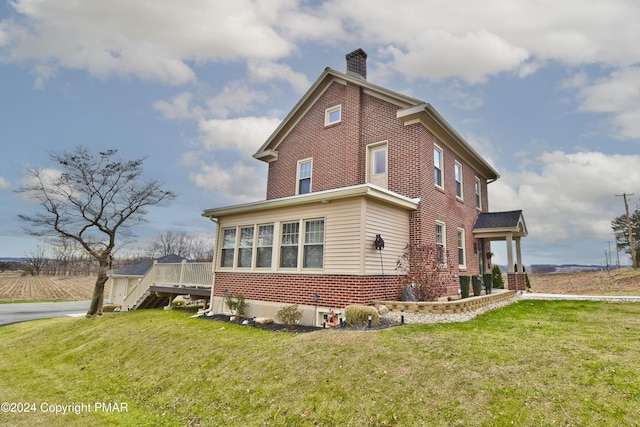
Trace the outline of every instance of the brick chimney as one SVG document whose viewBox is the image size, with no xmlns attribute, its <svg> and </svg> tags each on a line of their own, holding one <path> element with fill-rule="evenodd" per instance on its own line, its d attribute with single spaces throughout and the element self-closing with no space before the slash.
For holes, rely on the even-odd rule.
<svg viewBox="0 0 640 427">
<path fill-rule="evenodd" d="M 347 69 L 347 74 L 366 80 L 366 65 L 367 53 L 360 48 L 346 55 Z"/>
</svg>

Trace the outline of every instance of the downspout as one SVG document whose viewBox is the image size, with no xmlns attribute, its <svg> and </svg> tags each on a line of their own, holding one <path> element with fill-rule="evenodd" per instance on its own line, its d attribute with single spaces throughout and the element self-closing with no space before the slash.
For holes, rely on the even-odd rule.
<svg viewBox="0 0 640 427">
<path fill-rule="evenodd" d="M 210 302 L 209 313 L 214 314 L 213 310 L 214 304 L 213 305 L 214 300 L 215 280 L 215 270 L 216 250 L 216 246 L 218 242 L 219 233 L 220 229 L 218 219 L 211 217 L 208 218 L 216 224 L 216 230 L 214 244 L 214 250 L 212 260 L 212 284 L 211 289 Z"/>
</svg>

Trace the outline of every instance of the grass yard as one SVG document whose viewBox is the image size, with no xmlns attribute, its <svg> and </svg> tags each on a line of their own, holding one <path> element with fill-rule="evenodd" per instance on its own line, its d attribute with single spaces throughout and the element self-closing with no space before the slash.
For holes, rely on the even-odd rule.
<svg viewBox="0 0 640 427">
<path fill-rule="evenodd" d="M 640 305 L 573 301 L 522 301 L 464 323 L 413 325 L 368 332 L 325 330 L 303 334 L 277 333 L 193 318 L 180 311 L 146 310 L 109 314 L 100 319 L 70 318 L 28 322 L 0 327 L 0 393 L 3 402 L 28 403 L 35 413 L 0 413 L 0 425 L 35 426 L 135 425 L 144 426 L 382 426 L 453 425 L 476 426 L 589 425 L 606 426 L 637 425 L 640 415 Z M 75 405 L 78 413 L 52 414 L 53 407 Z M 95 407 L 95 402 L 118 404 L 119 413 L 112 407 Z"/>
</svg>

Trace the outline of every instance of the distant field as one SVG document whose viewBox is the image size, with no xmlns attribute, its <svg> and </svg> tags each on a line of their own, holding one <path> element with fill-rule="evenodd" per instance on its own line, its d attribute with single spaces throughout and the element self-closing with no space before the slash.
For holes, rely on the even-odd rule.
<svg viewBox="0 0 640 427">
<path fill-rule="evenodd" d="M 556 293 L 586 295 L 627 295 L 631 296 L 640 295 L 640 270 L 628 269 L 612 270 L 609 275 L 606 271 L 604 272 L 564 273 L 538 274 L 531 274 L 530 279 L 532 291 L 539 293 Z"/>
<path fill-rule="evenodd" d="M 72 276 L 68 277 L 54 276 L 22 276 L 16 273 L 6 273 L 0 273 L 0 301 L 8 302 L 13 301 L 40 300 L 63 300 L 74 301 L 89 300 L 92 296 L 96 278 L 95 276 Z M 110 282 L 108 280 L 105 291 L 105 297 L 108 297 Z"/>
</svg>

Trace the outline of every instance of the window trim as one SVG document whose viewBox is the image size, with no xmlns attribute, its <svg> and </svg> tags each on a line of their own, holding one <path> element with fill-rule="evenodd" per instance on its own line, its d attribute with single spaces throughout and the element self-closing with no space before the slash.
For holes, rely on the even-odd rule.
<svg viewBox="0 0 640 427">
<path fill-rule="evenodd" d="M 454 177 L 456 184 L 456 196 L 458 200 L 464 200 L 464 196 L 463 173 L 463 167 L 461 163 L 455 160 L 454 167 Z"/>
<path fill-rule="evenodd" d="M 302 244 L 302 264 L 301 268 L 304 270 L 319 270 L 324 268 L 325 242 L 326 230 L 325 226 L 326 222 L 324 218 L 315 218 L 311 219 L 307 219 L 303 220 L 303 226 L 304 238 Z M 322 257 L 320 266 L 315 266 L 307 267 L 306 265 L 307 261 L 306 256 L 307 252 L 306 251 L 309 246 L 322 246 Z M 314 222 L 322 222 L 322 243 L 315 242 L 307 243 L 307 237 L 308 235 L 307 230 L 309 223 Z"/>
<path fill-rule="evenodd" d="M 337 105 L 333 106 L 326 109 L 325 110 L 325 118 L 324 125 L 325 127 L 340 123 L 341 123 L 342 119 L 341 103 Z M 339 113 L 339 119 L 332 122 L 330 118 L 332 113 L 336 112 L 337 110 Z"/>
<path fill-rule="evenodd" d="M 476 203 L 476 207 L 478 210 L 482 210 L 482 189 L 481 180 L 477 177 L 475 177 L 475 183 Z"/>
<path fill-rule="evenodd" d="M 304 194 L 308 194 L 312 192 L 313 176 L 313 158 L 307 158 L 305 159 L 298 160 L 296 170 L 296 183 L 295 194 L 297 195 Z M 306 163 L 310 163 L 309 176 L 308 178 L 301 178 L 301 165 Z M 309 179 L 309 189 L 308 193 L 300 193 L 300 184 L 302 179 Z"/>
<path fill-rule="evenodd" d="M 236 231 L 237 239 L 236 247 L 237 251 L 236 256 L 236 268 L 241 269 L 249 269 L 253 268 L 254 264 L 255 244 L 256 233 L 256 229 L 255 225 L 249 225 L 245 226 L 238 226 Z M 249 246 L 242 246 L 242 242 L 243 238 L 242 234 L 243 230 L 251 230 L 251 241 Z M 249 265 L 240 265 L 241 258 L 243 251 L 249 251 L 250 255 Z"/>
<path fill-rule="evenodd" d="M 441 253 L 442 259 L 437 260 L 444 264 L 446 260 L 446 257 L 445 257 L 447 245 L 446 244 L 447 240 L 446 239 L 446 223 L 442 221 L 436 220 L 435 222 L 436 226 L 435 231 L 435 240 L 436 248 L 438 245 L 442 246 L 442 255 Z M 438 236 L 437 227 L 441 225 L 442 231 L 441 235 L 442 237 L 442 243 L 438 243 Z"/>
<path fill-rule="evenodd" d="M 274 223 L 265 223 L 256 225 L 257 231 L 256 235 L 255 252 L 255 269 L 269 269 L 273 267 L 274 252 L 274 248 L 276 228 Z M 272 231 L 271 236 L 271 245 L 260 245 L 260 232 L 261 228 L 270 226 Z M 268 266 L 260 266 L 258 262 L 259 260 L 259 255 L 260 249 L 270 248 L 271 250 L 270 258 Z"/>
<path fill-rule="evenodd" d="M 458 250 L 458 265 L 459 269 L 466 269 L 467 264 L 466 261 L 467 256 L 466 245 L 466 234 L 464 228 L 457 228 Z M 462 262 L 460 262 L 460 252 L 461 250 L 463 255 L 462 258 Z"/>
<path fill-rule="evenodd" d="M 219 264 L 220 268 L 227 268 L 234 269 L 236 264 L 236 249 L 238 245 L 238 226 L 232 227 L 226 227 L 221 229 L 221 237 L 222 241 L 221 247 Z M 233 231 L 234 235 L 233 247 L 225 246 L 225 237 L 226 231 Z M 231 265 L 223 265 L 225 258 L 224 256 L 225 250 L 232 250 Z"/>
<path fill-rule="evenodd" d="M 444 151 L 441 147 L 434 143 L 434 184 L 438 189 L 444 190 L 444 179 L 445 181 L 444 172 Z M 436 177 L 435 173 L 436 169 L 440 172 L 439 177 L 440 175 L 440 184 L 436 181 Z M 439 153 L 439 161 L 440 159 L 439 165 L 436 165 L 435 153 L 437 150 Z"/>
<path fill-rule="evenodd" d="M 279 238 L 279 252 L 278 269 L 285 270 L 297 270 L 299 266 L 300 256 L 300 236 L 301 232 L 300 225 L 300 221 L 299 220 L 295 221 L 288 221 L 280 223 Z M 297 240 L 295 244 L 287 244 L 283 243 L 284 239 L 283 238 L 285 226 L 291 224 L 298 224 L 297 233 Z M 283 253 L 284 255 L 283 247 L 297 247 L 295 252 L 296 256 L 295 266 L 283 266 Z"/>
</svg>

